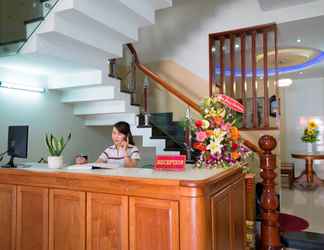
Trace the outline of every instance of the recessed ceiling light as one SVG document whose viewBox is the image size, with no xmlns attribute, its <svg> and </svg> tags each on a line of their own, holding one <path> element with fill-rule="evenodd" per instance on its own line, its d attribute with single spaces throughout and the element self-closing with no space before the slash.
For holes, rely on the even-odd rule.
<svg viewBox="0 0 324 250">
<path fill-rule="evenodd" d="M 297 43 L 301 43 L 301 39 L 299 37 L 297 40 Z"/>
<path fill-rule="evenodd" d="M 239 48 L 241 46 L 239 44 L 235 44 L 235 48 Z"/>
<path fill-rule="evenodd" d="M 293 82 L 292 79 L 286 78 L 288 79 L 279 79 L 278 82 L 278 86 L 281 87 L 286 87 L 290 86 Z"/>
</svg>

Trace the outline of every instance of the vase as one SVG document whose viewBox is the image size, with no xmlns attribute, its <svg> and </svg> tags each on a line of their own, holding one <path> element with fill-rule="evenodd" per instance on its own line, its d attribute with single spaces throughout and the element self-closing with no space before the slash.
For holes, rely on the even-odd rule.
<svg viewBox="0 0 324 250">
<path fill-rule="evenodd" d="M 306 143 L 307 147 L 307 153 L 313 153 L 313 143 Z"/>
<path fill-rule="evenodd" d="M 57 169 L 63 167 L 63 156 L 49 156 L 48 159 L 48 168 L 55 169 Z"/>
</svg>

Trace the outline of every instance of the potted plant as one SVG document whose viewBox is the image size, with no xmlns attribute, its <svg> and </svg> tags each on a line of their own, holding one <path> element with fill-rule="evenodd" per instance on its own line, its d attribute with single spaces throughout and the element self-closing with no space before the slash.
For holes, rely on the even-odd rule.
<svg viewBox="0 0 324 250">
<path fill-rule="evenodd" d="M 59 139 L 52 134 L 48 135 L 46 133 L 45 141 L 46 139 L 46 143 L 50 156 L 48 156 L 48 167 L 51 168 L 59 168 L 63 167 L 63 158 L 62 153 L 66 146 L 69 141 L 70 141 L 71 137 L 71 133 L 70 132 L 66 141 L 64 140 L 63 136 Z"/>
<path fill-rule="evenodd" d="M 318 137 L 319 135 L 319 131 L 317 123 L 313 120 L 309 120 L 306 128 L 305 128 L 302 136 L 301 139 L 307 146 L 307 151 L 308 153 L 312 153 L 313 149 L 313 144 L 318 141 L 319 141 Z"/>
</svg>

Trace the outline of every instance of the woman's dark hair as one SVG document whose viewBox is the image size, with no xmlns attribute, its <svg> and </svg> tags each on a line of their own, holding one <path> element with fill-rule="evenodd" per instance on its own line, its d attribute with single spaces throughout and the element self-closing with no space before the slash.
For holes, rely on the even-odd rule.
<svg viewBox="0 0 324 250">
<path fill-rule="evenodd" d="M 126 136 L 126 139 L 128 136 L 128 140 L 129 144 L 134 145 L 135 145 L 132 134 L 130 129 L 130 125 L 126 122 L 122 121 L 115 123 L 114 126 L 118 131 Z"/>
</svg>

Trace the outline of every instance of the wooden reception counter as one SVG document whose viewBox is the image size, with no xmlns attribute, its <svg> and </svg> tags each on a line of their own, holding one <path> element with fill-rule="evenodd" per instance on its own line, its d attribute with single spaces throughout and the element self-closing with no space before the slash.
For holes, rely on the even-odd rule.
<svg viewBox="0 0 324 250">
<path fill-rule="evenodd" d="M 245 218 L 244 187 L 244 180 L 243 175 L 239 169 L 214 169 L 210 170 L 202 169 L 194 169 L 188 166 L 185 172 L 159 172 L 148 169 L 136 168 L 132 169 L 94 170 L 52 170 L 39 166 L 26 169 L 0 169 L 0 250 L 9 250 L 144 250 L 239 250 L 244 249 L 244 222 Z"/>
</svg>

